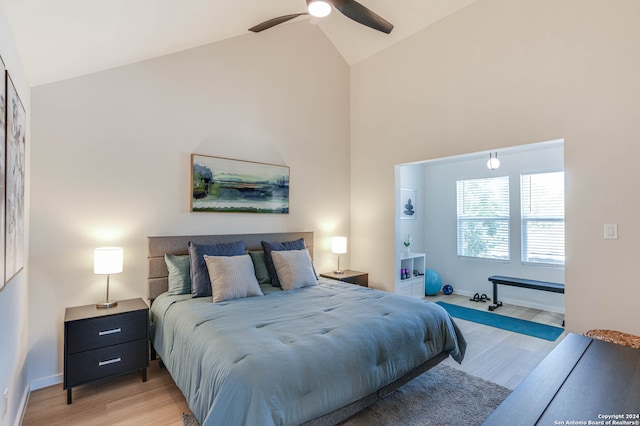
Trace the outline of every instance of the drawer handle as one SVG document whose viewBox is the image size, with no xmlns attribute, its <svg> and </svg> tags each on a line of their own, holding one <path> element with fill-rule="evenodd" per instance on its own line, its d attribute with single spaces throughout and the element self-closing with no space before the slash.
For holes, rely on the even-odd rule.
<svg viewBox="0 0 640 426">
<path fill-rule="evenodd" d="M 112 360 L 100 361 L 98 364 L 98 366 L 103 366 L 116 363 L 121 362 L 121 358 L 119 356 L 118 358 L 110 359 Z"/>
<path fill-rule="evenodd" d="M 102 331 L 98 332 L 99 336 L 109 335 L 112 334 L 119 333 L 121 332 L 121 328 L 118 328 L 114 329 Z"/>
</svg>

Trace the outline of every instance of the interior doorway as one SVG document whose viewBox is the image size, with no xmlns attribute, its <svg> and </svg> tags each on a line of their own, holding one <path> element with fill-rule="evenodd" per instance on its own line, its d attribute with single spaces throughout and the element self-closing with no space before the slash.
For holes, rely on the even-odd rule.
<svg viewBox="0 0 640 426">
<path fill-rule="evenodd" d="M 395 221 L 396 269 L 400 270 L 400 260 L 406 239 L 411 239 L 411 251 L 426 253 L 426 268 L 436 270 L 445 284 L 452 285 L 456 294 L 472 297 L 476 293 L 490 295 L 491 285 L 487 278 L 493 274 L 564 283 L 564 204 L 562 204 L 562 223 L 558 217 L 548 218 L 532 216 L 531 193 L 525 186 L 554 174 L 561 174 L 561 184 L 564 198 L 564 140 L 544 142 L 397 165 L 396 170 L 396 216 Z M 467 192 L 480 180 L 491 180 L 499 177 L 508 192 L 507 216 L 498 221 L 487 217 L 465 218 L 470 222 L 482 222 L 474 231 L 492 235 L 494 239 L 482 246 L 483 240 L 471 240 L 477 246 L 472 250 L 460 250 L 464 243 L 463 220 L 459 212 L 461 182 L 468 183 Z M 500 288 L 501 299 L 507 303 L 555 312 L 564 313 L 564 295 L 511 287 Z M 555 223 L 555 230 L 563 232 L 559 243 L 550 244 L 557 250 L 544 257 L 544 245 L 533 246 L 532 222 L 540 229 L 549 232 L 550 224 Z M 497 156 L 501 165 L 493 170 L 486 163 Z M 506 248 L 497 256 L 497 243 L 506 239 Z M 408 196 L 412 197 L 410 209 L 405 208 Z M 497 202 L 493 199 L 486 202 L 493 206 Z M 396 288 L 401 277 L 397 273 Z M 541 200 L 550 197 L 542 193 Z M 527 211 L 523 213 L 523 202 Z"/>
</svg>

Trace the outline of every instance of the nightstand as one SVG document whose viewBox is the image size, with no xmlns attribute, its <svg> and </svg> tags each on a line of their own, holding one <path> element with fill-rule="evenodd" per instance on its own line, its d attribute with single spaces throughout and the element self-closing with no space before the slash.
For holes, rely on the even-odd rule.
<svg viewBox="0 0 640 426">
<path fill-rule="evenodd" d="M 119 301 L 117 306 L 106 309 L 98 309 L 95 304 L 65 309 L 64 330 L 64 388 L 67 392 L 67 404 L 72 404 L 72 388 L 87 383 L 106 378 L 133 372 L 138 370 L 142 372 L 143 381 L 146 381 L 146 370 L 149 364 L 148 340 L 149 308 L 143 300 L 139 298 Z"/>
<path fill-rule="evenodd" d="M 321 273 L 320 276 L 327 278 L 341 281 L 362 286 L 368 287 L 368 273 L 352 270 L 344 270 L 343 274 L 338 274 L 334 272 Z"/>
</svg>

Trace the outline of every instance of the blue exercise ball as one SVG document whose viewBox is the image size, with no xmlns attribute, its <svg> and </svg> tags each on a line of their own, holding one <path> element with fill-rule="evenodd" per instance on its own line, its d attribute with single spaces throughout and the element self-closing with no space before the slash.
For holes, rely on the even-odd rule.
<svg viewBox="0 0 640 426">
<path fill-rule="evenodd" d="M 431 269 L 425 269 L 425 295 L 430 296 L 436 295 L 440 290 L 442 286 L 442 280 L 439 274 L 435 270 Z"/>
</svg>

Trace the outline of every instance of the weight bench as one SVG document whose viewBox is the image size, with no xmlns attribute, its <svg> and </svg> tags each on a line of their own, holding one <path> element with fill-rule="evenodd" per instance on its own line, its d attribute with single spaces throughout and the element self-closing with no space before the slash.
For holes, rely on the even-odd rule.
<svg viewBox="0 0 640 426">
<path fill-rule="evenodd" d="M 518 278 L 502 276 L 491 276 L 487 279 L 493 283 L 493 304 L 488 307 L 488 311 L 493 311 L 504 304 L 498 300 L 498 285 L 504 285 L 552 292 L 564 294 L 565 285 L 564 284 L 542 281 Z"/>
</svg>

